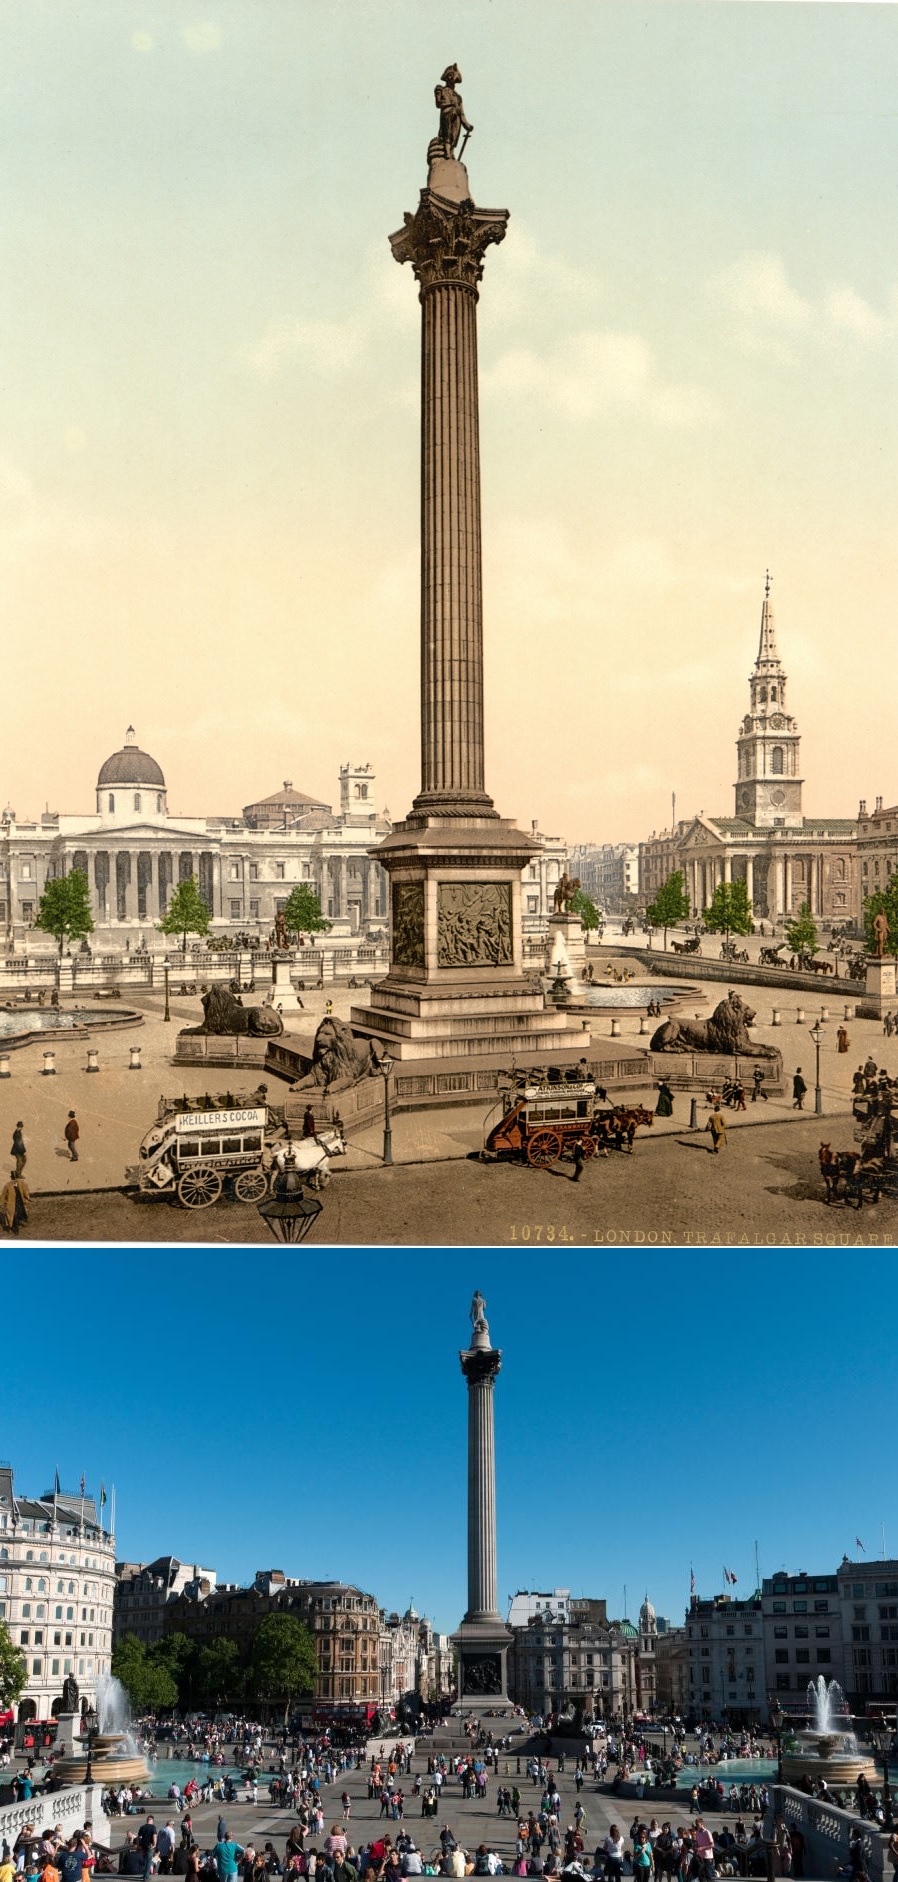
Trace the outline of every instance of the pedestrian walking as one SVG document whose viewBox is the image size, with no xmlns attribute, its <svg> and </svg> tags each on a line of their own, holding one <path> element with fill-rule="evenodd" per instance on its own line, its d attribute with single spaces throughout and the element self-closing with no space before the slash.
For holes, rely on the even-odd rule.
<svg viewBox="0 0 898 1882">
<path fill-rule="evenodd" d="M 0 1193 L 0 1219 L 4 1228 L 13 1235 L 18 1236 L 21 1224 L 28 1219 L 28 1205 L 30 1201 L 30 1190 L 16 1170 L 11 1170 L 9 1179 Z"/>
<path fill-rule="evenodd" d="M 837 1030 L 838 1052 L 841 1054 L 847 1053 L 849 1046 L 849 1037 L 846 1029 L 844 1025 L 840 1025 Z"/>
<path fill-rule="evenodd" d="M 582 1139 L 578 1139 L 574 1146 L 573 1153 L 573 1159 L 575 1167 L 573 1181 L 578 1182 L 581 1178 L 586 1159 L 586 1155 L 584 1145 Z"/>
<path fill-rule="evenodd" d="M 766 1103 L 770 1095 L 763 1089 L 764 1073 L 762 1066 L 757 1065 L 753 1068 L 752 1077 L 753 1088 L 752 1093 L 752 1103 L 756 1102 L 761 1097 Z"/>
<path fill-rule="evenodd" d="M 792 1081 L 793 1099 L 793 1108 L 803 1111 L 803 1103 L 807 1088 L 806 1083 L 803 1078 L 801 1068 L 797 1067 Z"/>
<path fill-rule="evenodd" d="M 77 1144 L 80 1137 L 80 1128 L 74 1111 L 69 1111 L 68 1119 L 64 1129 L 64 1136 L 68 1149 L 71 1162 L 78 1161 L 78 1155 Z"/>
<path fill-rule="evenodd" d="M 27 1159 L 27 1154 L 23 1131 L 23 1120 L 18 1120 L 13 1135 L 10 1155 L 15 1159 L 15 1173 L 17 1177 L 21 1176 L 24 1170 Z"/>
<path fill-rule="evenodd" d="M 727 1133 L 726 1122 L 720 1111 L 716 1105 L 706 1124 L 706 1129 L 712 1134 L 712 1154 L 718 1154 L 721 1146 L 727 1144 Z"/>
</svg>

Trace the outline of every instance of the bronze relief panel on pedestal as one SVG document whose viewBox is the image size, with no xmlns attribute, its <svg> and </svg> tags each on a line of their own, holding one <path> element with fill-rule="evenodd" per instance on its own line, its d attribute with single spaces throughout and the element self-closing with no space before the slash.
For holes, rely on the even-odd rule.
<svg viewBox="0 0 898 1882">
<path fill-rule="evenodd" d="M 512 899 L 511 883 L 478 882 L 440 883 L 438 887 L 437 961 L 440 968 L 513 965 Z"/>
<path fill-rule="evenodd" d="M 393 965 L 407 967 L 425 967 L 424 915 L 424 883 L 394 883 L 392 890 L 392 940 L 391 959 Z"/>
</svg>

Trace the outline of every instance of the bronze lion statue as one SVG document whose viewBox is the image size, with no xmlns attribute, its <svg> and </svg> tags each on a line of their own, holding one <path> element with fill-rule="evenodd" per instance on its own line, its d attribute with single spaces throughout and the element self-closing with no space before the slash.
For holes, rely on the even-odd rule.
<svg viewBox="0 0 898 1882">
<path fill-rule="evenodd" d="M 696 1052 L 730 1056 L 777 1057 L 777 1048 L 751 1041 L 749 1029 L 756 1017 L 754 1010 L 747 1006 L 738 993 L 730 991 L 707 1020 L 691 1021 L 674 1017 L 666 1018 L 651 1037 L 650 1050 L 658 1052 Z"/>
<path fill-rule="evenodd" d="M 348 1023 L 330 1015 L 319 1023 L 314 1039 L 312 1068 L 294 1084 L 293 1089 L 318 1088 L 333 1091 L 343 1090 L 367 1076 L 378 1071 L 383 1048 L 378 1041 L 355 1037 Z"/>
<path fill-rule="evenodd" d="M 186 1033 L 212 1035 L 244 1035 L 257 1036 L 280 1035 L 284 1030 L 282 1017 L 274 1008 L 266 1006 L 245 1007 L 229 988 L 222 984 L 213 984 L 202 997 L 204 1020 L 199 1026 L 183 1029 Z"/>
</svg>

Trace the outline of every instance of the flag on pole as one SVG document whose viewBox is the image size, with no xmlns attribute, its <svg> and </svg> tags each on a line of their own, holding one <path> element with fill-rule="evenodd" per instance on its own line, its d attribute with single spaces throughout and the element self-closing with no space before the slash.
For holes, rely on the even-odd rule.
<svg viewBox="0 0 898 1882">
<path fill-rule="evenodd" d="M 732 1571 L 724 1567 L 723 1571 L 725 1580 L 728 1584 L 733 1585 L 737 1584 L 738 1579 L 737 1575 Z"/>
<path fill-rule="evenodd" d="M 82 1473 L 80 1481 L 80 1489 L 81 1497 L 83 1498 L 85 1494 L 85 1477 L 83 1473 Z"/>
<path fill-rule="evenodd" d="M 863 1543 L 859 1537 L 856 1537 L 855 1540 L 856 1547 L 862 1552 L 866 1553 L 865 1547 Z"/>
<path fill-rule="evenodd" d="M 61 1487 L 58 1467 L 55 1472 L 54 1491 L 54 1496 L 58 1496 L 61 1492 Z"/>
<path fill-rule="evenodd" d="M 691 1565 L 690 1572 L 690 1594 L 694 1596 L 696 1592 L 696 1581 L 694 1571 Z"/>
<path fill-rule="evenodd" d="M 107 1497 L 105 1487 L 101 1482 L 100 1491 L 100 1506 L 101 1510 L 106 1505 Z"/>
</svg>

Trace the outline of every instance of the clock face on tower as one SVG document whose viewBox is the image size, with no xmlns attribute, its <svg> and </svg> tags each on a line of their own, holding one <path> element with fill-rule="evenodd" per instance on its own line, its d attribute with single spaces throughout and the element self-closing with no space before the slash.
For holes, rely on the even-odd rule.
<svg viewBox="0 0 898 1882">
<path fill-rule="evenodd" d="M 775 730 L 780 730 L 784 728 L 786 722 L 784 716 L 779 713 L 774 713 L 771 717 L 770 722 L 771 728 Z"/>
<path fill-rule="evenodd" d="M 744 787 L 739 790 L 737 800 L 739 811 L 749 811 L 751 802 L 751 794 L 749 789 Z"/>
</svg>

